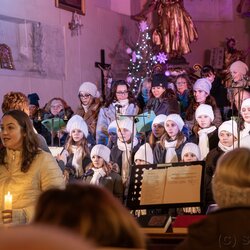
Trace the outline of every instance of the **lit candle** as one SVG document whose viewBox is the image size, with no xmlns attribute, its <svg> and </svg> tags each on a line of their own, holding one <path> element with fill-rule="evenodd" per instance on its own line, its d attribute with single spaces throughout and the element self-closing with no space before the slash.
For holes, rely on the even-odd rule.
<svg viewBox="0 0 250 250">
<path fill-rule="evenodd" d="M 7 193 L 4 197 L 4 210 L 12 210 L 12 196 L 8 190 L 8 195 Z"/>
</svg>

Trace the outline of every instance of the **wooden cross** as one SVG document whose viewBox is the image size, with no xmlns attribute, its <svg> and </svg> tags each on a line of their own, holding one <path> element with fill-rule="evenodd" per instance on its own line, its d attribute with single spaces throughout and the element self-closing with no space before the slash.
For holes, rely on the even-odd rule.
<svg viewBox="0 0 250 250">
<path fill-rule="evenodd" d="M 101 71 L 101 82 L 102 84 L 101 87 L 104 101 L 106 96 L 105 89 L 105 87 L 107 79 L 104 79 L 107 77 L 104 75 L 105 71 L 111 70 L 110 69 L 111 64 L 110 66 L 110 64 L 106 64 L 105 61 L 105 50 L 103 49 L 101 49 L 101 62 L 95 62 L 95 67 L 100 69 Z"/>
</svg>

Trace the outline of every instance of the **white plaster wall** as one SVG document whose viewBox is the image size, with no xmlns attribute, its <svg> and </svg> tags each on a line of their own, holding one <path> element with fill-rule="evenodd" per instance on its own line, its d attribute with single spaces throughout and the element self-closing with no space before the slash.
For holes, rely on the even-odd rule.
<svg viewBox="0 0 250 250">
<path fill-rule="evenodd" d="M 94 67 L 94 63 L 100 60 L 100 49 L 105 49 L 106 57 L 106 62 L 110 63 L 108 56 L 109 52 L 115 45 L 119 37 L 119 30 L 120 26 L 125 26 L 129 28 L 131 32 L 131 36 L 137 39 L 137 30 L 136 23 L 127 16 L 110 10 L 111 2 L 107 0 L 86 0 L 86 15 L 81 17 L 83 25 L 81 36 L 76 36 L 72 37 L 67 23 L 71 20 L 71 12 L 56 8 L 54 0 L 0 0 L 0 15 L 2 15 L 41 22 L 46 24 L 55 25 L 64 28 L 65 36 L 65 80 L 57 80 L 16 76 L 12 76 L 11 72 L 6 75 L 1 74 L 0 68 L 0 105 L 4 94 L 10 91 L 21 91 L 26 94 L 34 92 L 38 93 L 40 97 L 40 103 L 42 107 L 47 101 L 56 96 L 64 98 L 75 111 L 78 102 L 77 95 L 80 84 L 85 81 L 91 81 L 100 86 L 100 70 Z M 125 10 L 130 6 L 130 0 L 122 0 Z M 132 3 L 134 8 L 139 7 L 140 1 L 136 0 L 136 3 Z M 115 1 L 119 4 L 120 0 L 112 0 L 112 4 Z M 124 1 L 127 1 L 127 5 L 124 5 Z"/>
</svg>

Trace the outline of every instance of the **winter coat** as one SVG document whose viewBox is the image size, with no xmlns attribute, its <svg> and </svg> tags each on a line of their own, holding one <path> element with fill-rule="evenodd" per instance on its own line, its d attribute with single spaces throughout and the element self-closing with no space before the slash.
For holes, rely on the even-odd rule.
<svg viewBox="0 0 250 250">
<path fill-rule="evenodd" d="M 163 114 L 168 115 L 174 113 L 179 114 L 180 112 L 179 104 L 177 100 L 173 98 L 174 99 L 164 98 L 150 98 L 149 101 L 148 101 L 145 109 L 144 112 L 148 110 L 153 110 L 156 115 Z"/>
<path fill-rule="evenodd" d="M 21 224 L 26 223 L 31 221 L 33 216 L 36 203 L 39 196 L 42 192 L 51 188 L 65 188 L 65 182 L 62 173 L 56 161 L 52 155 L 46 152 L 42 151 L 39 152 L 31 164 L 29 170 L 25 173 L 21 171 L 21 151 L 7 150 L 7 154 L 5 160 L 8 164 L 7 167 L 4 165 L 0 165 L 0 195 L 1 199 L 0 204 L 0 212 L 5 208 L 3 207 L 4 201 L 4 196 L 9 191 L 12 196 L 13 218 L 13 224 Z M 0 215 L 0 224 L 2 223 L 2 219 Z"/>
<path fill-rule="evenodd" d="M 102 107 L 100 110 L 98 117 L 96 131 L 96 144 L 100 144 L 107 145 L 108 143 L 108 128 L 109 124 L 117 118 L 115 107 L 113 104 L 110 104 L 109 107 Z M 138 112 L 138 107 L 135 105 L 131 103 L 128 107 L 125 115 L 136 115 Z"/>
<path fill-rule="evenodd" d="M 99 184 L 101 186 L 106 188 L 116 197 L 122 201 L 123 199 L 123 187 L 122 180 L 121 176 L 117 173 L 113 171 L 112 170 L 108 176 L 100 177 Z M 93 175 L 92 175 L 84 178 L 83 177 L 83 182 L 90 183 L 91 179 L 92 179 Z"/>
<path fill-rule="evenodd" d="M 177 246 L 176 250 L 198 250 L 202 249 L 207 250 L 218 250 L 235 249 L 248 250 L 250 245 L 250 230 L 249 223 L 250 211 L 250 207 L 234 207 L 230 208 L 220 209 L 210 214 L 204 219 L 198 222 L 191 225 L 188 230 L 188 234 L 185 240 L 178 246 Z"/>
<path fill-rule="evenodd" d="M 165 147 L 162 147 L 160 143 L 157 143 L 153 151 L 154 161 L 155 164 L 161 164 L 165 163 L 165 160 L 167 151 Z M 185 141 L 184 143 L 183 143 L 177 148 L 175 148 L 176 155 L 177 155 L 179 163 L 181 160 L 181 153 L 183 148 L 186 143 Z"/>
</svg>

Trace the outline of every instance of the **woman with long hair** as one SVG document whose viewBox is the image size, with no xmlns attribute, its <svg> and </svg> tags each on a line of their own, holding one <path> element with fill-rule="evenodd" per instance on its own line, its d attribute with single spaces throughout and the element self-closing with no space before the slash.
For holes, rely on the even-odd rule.
<svg viewBox="0 0 250 250">
<path fill-rule="evenodd" d="M 104 105 L 100 110 L 98 117 L 96 131 L 96 143 L 99 144 L 107 145 L 108 141 L 108 127 L 111 122 L 117 119 L 119 115 L 134 115 L 138 114 L 139 109 L 137 105 L 136 106 L 136 101 L 132 94 L 126 81 L 122 80 L 119 80 L 114 82 L 112 86 L 110 95 Z"/>
<path fill-rule="evenodd" d="M 0 216 L 0 224 L 4 222 L 8 213 L 4 199 L 5 196 L 9 191 L 12 196 L 12 208 L 8 208 L 12 210 L 12 222 L 15 224 L 25 224 L 31 221 L 33 217 L 35 203 L 39 195 L 46 190 L 53 187 L 63 188 L 65 185 L 62 174 L 58 165 L 52 155 L 40 149 L 38 145 L 38 141 L 31 122 L 27 114 L 19 110 L 11 110 L 3 115 L 1 123 L 1 138 L 3 145 L 0 152 L 0 196 L 2 200 L 0 203 L 0 210 L 3 216 Z"/>
</svg>

